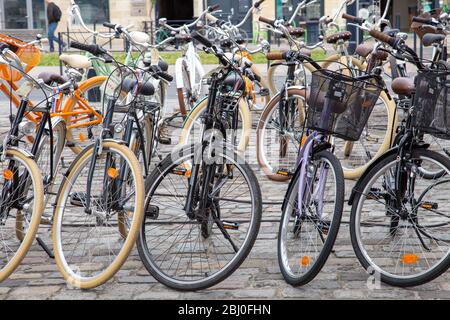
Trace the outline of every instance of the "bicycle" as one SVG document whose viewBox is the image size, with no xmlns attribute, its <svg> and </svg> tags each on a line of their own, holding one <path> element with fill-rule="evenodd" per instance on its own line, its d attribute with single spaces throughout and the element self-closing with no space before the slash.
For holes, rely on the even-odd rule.
<svg viewBox="0 0 450 320">
<path fill-rule="evenodd" d="M 160 163 L 146 182 L 146 190 L 145 215 L 138 241 L 138 249 L 140 257 L 149 273 L 163 284 L 171 288 L 182 291 L 199 290 L 210 287 L 222 281 L 232 274 L 242 263 L 249 253 L 256 239 L 261 221 L 261 192 L 255 175 L 248 165 L 228 143 L 234 139 L 227 135 L 228 129 L 235 129 L 237 124 L 238 110 L 238 102 L 244 94 L 245 84 L 243 76 L 252 77 L 249 67 L 240 68 L 219 49 L 215 48 L 209 40 L 194 32 L 193 38 L 204 45 L 206 52 L 216 55 L 222 65 L 211 76 L 208 107 L 204 115 L 205 120 L 203 134 L 201 142 L 176 149 L 173 153 Z"/>
<path fill-rule="evenodd" d="M 382 92 L 370 119 L 367 123 L 364 134 L 359 141 L 345 141 L 341 139 L 336 139 L 336 154 L 344 167 L 344 174 L 347 179 L 357 179 L 371 163 L 388 149 L 395 131 L 397 120 L 397 115 L 394 101 L 387 93 Z M 265 174 L 272 180 L 281 181 L 288 181 L 295 167 L 296 155 L 300 147 L 299 134 L 292 130 L 301 126 L 301 122 L 295 124 L 294 128 L 284 128 L 275 117 L 282 112 L 278 107 L 284 95 L 276 94 L 261 116 L 258 127 L 258 161 Z M 320 63 L 321 68 L 351 71 L 355 76 L 367 69 L 371 54 L 377 57 L 378 53 L 372 48 L 366 51 L 364 61 L 348 55 L 347 42 L 350 36 L 348 32 L 339 32 L 326 38 L 326 42 L 335 45 L 339 53 Z M 288 82 L 284 81 L 281 90 L 288 84 L 292 86 L 288 90 L 295 91 L 307 86 L 310 78 L 309 74 L 314 68 L 309 64 L 303 65 L 298 63 L 291 66 L 288 61 L 274 60 L 272 71 L 282 66 L 289 69 L 286 73 L 293 72 L 293 78 Z M 310 55 L 310 51 L 301 50 L 300 44 L 291 37 L 292 28 L 286 27 L 283 20 L 272 20 L 261 17 L 260 21 L 264 22 L 288 38 L 290 45 L 306 55 Z M 321 18 L 321 24 L 333 26 L 340 12 L 349 2 L 345 1 L 334 18 L 325 17 Z M 297 120 L 301 121 L 301 111 L 300 114 L 286 114 L 286 119 Z M 324 44 L 320 42 L 312 47 L 320 47 Z M 300 108 L 303 103 L 297 99 Z M 348 68 L 341 68 L 348 65 Z"/>
<path fill-rule="evenodd" d="M 0 148 L 1 154 L 0 159 L 2 170 L 1 184 L 2 188 L 0 200 L 1 214 L 2 251 L 0 277 L 0 281 L 5 280 L 20 264 L 35 239 L 51 258 L 51 252 L 41 238 L 36 236 L 40 224 L 44 222 L 47 218 L 42 215 L 52 193 L 66 137 L 66 129 L 64 121 L 60 118 L 52 120 L 51 112 L 56 106 L 57 97 L 60 91 L 72 89 L 76 83 L 74 79 L 66 80 L 61 77 L 55 78 L 41 78 L 36 80 L 28 75 L 22 65 L 21 59 L 9 49 L 9 44 L 0 43 L 0 65 L 8 70 L 10 74 L 19 73 L 24 80 L 20 89 L 21 99 L 16 115 L 12 114 L 12 103 L 10 99 L 11 127 Z M 28 98 L 34 88 L 40 89 L 46 98 L 37 106 L 30 106 Z M 23 121 L 29 112 L 42 113 L 37 127 L 27 128 Z M 22 139 L 33 134 L 33 142 L 30 149 Z M 49 87 L 50 83 L 59 83 L 57 87 Z"/>
<path fill-rule="evenodd" d="M 177 59 L 175 65 L 175 76 L 177 87 L 177 92 L 179 107 L 182 117 L 185 119 L 189 111 L 193 109 L 195 102 L 203 95 L 203 83 L 202 83 L 205 72 L 192 40 L 189 29 L 197 25 L 206 15 L 219 9 L 219 5 L 209 6 L 204 12 L 202 12 L 196 20 L 189 24 L 184 25 L 178 28 L 175 28 L 167 24 L 167 19 L 160 19 L 159 24 L 171 31 L 176 35 L 172 39 L 182 47 L 182 57 Z"/>
<path fill-rule="evenodd" d="M 51 117 L 62 117 L 65 121 L 67 125 L 67 134 L 68 146 L 76 153 L 82 150 L 76 146 L 76 141 L 84 141 L 88 138 L 91 127 L 101 123 L 102 117 L 97 111 L 98 108 L 96 103 L 100 100 L 96 91 L 105 83 L 106 77 L 97 76 L 78 83 L 78 85 L 68 99 L 64 99 L 68 96 L 63 89 L 59 94 L 56 106 L 52 112 Z M 7 44 L 12 51 L 16 53 L 22 62 L 26 64 L 25 71 L 27 74 L 35 66 L 39 64 L 40 58 L 40 49 L 42 39 L 34 41 L 28 44 L 16 39 L 10 37 L 2 36 L 0 41 Z M 23 76 L 19 71 L 12 71 L 10 74 L 6 68 L 0 71 L 0 91 L 18 107 L 21 102 L 19 89 L 21 80 Z M 90 65 L 90 61 L 82 57 L 77 57 L 63 56 L 62 60 L 69 69 L 81 70 Z M 37 125 L 40 120 L 41 114 L 30 112 L 26 114 L 27 120 Z M 60 76 L 55 74 L 46 74 L 45 76 L 51 78 Z M 30 106 L 34 105 L 33 101 L 29 101 Z"/>
<path fill-rule="evenodd" d="M 417 286 L 431 281 L 446 271 L 450 265 L 448 229 L 446 230 L 448 215 L 446 215 L 448 200 L 441 197 L 446 194 L 446 185 L 450 171 L 450 162 L 449 158 L 429 149 L 430 145 L 423 142 L 423 136 L 427 134 L 448 139 L 449 128 L 447 123 L 448 81 L 449 72 L 445 62 L 426 66 L 412 49 L 407 46 L 404 41 L 372 30 L 371 35 L 395 50 L 401 53 L 417 66 L 418 74 L 412 87 L 393 84 L 393 89 L 399 94 L 411 96 L 411 104 L 399 104 L 399 108 L 407 114 L 401 125 L 392 149 L 372 164 L 354 188 L 349 203 L 352 207 L 350 225 L 352 244 L 359 261 L 364 268 L 380 276 L 381 281 L 390 285 L 404 287 Z M 442 40 L 442 36 L 431 35 L 430 41 L 439 44 Z"/>
<path fill-rule="evenodd" d="M 246 91 L 245 98 L 239 102 L 239 127 L 240 132 L 235 143 L 237 148 L 243 153 L 246 149 L 249 142 L 252 125 L 252 116 L 251 111 L 262 111 L 270 100 L 270 92 L 268 88 L 268 84 L 262 76 L 262 73 L 257 66 L 253 64 L 253 60 L 252 55 L 262 52 L 270 52 L 270 45 L 267 41 L 262 40 L 260 46 L 251 51 L 236 34 L 236 26 L 230 26 L 225 22 L 220 20 L 209 14 L 206 14 L 206 18 L 211 24 L 210 28 L 215 28 L 216 32 L 221 34 L 223 38 L 220 44 L 220 48 L 228 54 L 229 58 L 234 60 L 242 66 L 248 63 L 256 81 L 246 81 Z M 182 126 L 182 130 L 180 134 L 178 146 L 188 145 L 197 139 L 201 129 L 202 116 L 205 112 L 208 102 L 208 97 L 205 97 L 199 101 L 187 116 Z M 260 0 L 250 8 L 241 24 L 245 23 L 246 20 L 254 10 L 259 10 L 262 2 Z M 204 76 L 207 82 L 208 75 Z"/>
<path fill-rule="evenodd" d="M 73 48 L 87 51 L 107 63 L 113 63 L 116 67 L 107 81 L 103 99 L 105 107 L 101 133 L 92 144 L 83 150 L 72 163 L 64 177 L 56 197 L 54 209 L 53 242 L 56 263 L 59 270 L 68 283 L 83 289 L 94 288 L 106 282 L 120 269 L 132 249 L 137 238 L 143 215 L 145 193 L 142 168 L 134 150 L 130 144 L 136 131 L 135 126 L 140 127 L 136 112 L 153 106 L 137 104 L 139 95 L 149 95 L 154 93 L 155 89 L 150 82 L 140 82 L 134 70 L 118 63 L 103 49 L 95 45 L 86 45 L 78 43 L 70 43 Z M 113 124 L 113 117 L 117 108 L 128 110 L 126 128 L 123 133 L 122 124 Z M 146 142 L 141 130 L 137 129 L 140 142 Z M 126 141 L 115 138 L 115 133 L 119 133 Z M 149 154 L 141 146 L 142 154 Z"/>
<path fill-rule="evenodd" d="M 314 279 L 324 266 L 333 248 L 341 224 L 345 192 L 345 182 L 342 166 L 334 153 L 334 136 L 351 141 L 358 140 L 384 86 L 379 68 L 371 73 L 355 77 L 347 76 L 345 72 L 337 72 L 321 68 L 320 65 L 307 56 L 292 51 L 283 54 L 283 56 L 294 56 L 300 61 L 311 63 L 318 70 L 313 72 L 310 94 L 302 93 L 307 104 L 301 148 L 298 156 L 297 169 L 291 180 L 282 208 L 278 240 L 278 259 L 283 276 L 288 283 L 294 286 L 305 285 Z"/>
</svg>

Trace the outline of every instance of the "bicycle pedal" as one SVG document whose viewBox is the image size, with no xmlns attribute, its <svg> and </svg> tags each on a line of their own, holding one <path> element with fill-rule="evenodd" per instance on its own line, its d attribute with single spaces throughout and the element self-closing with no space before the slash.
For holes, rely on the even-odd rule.
<svg viewBox="0 0 450 320">
<path fill-rule="evenodd" d="M 225 221 L 223 221 L 222 224 L 224 228 L 224 229 L 229 230 L 239 230 L 240 225 L 237 223 Z"/>
<path fill-rule="evenodd" d="M 51 250 L 40 237 L 37 237 L 36 239 L 39 245 L 47 254 L 51 259 L 54 259 L 55 257 L 52 251 Z"/>
<path fill-rule="evenodd" d="M 276 174 L 279 175 L 291 178 L 293 177 L 293 173 L 287 170 L 283 169 L 278 169 L 280 170 L 277 170 Z"/>
<path fill-rule="evenodd" d="M 158 219 L 159 215 L 159 207 L 152 205 L 148 205 L 145 210 L 145 215 L 146 217 L 154 220 Z"/>
</svg>

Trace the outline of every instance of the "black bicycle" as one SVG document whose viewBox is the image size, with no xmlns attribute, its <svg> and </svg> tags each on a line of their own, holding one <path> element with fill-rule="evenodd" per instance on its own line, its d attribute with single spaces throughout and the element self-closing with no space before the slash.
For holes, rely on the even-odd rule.
<svg viewBox="0 0 450 320">
<path fill-rule="evenodd" d="M 208 104 L 203 119 L 203 129 L 202 142 L 176 150 L 158 165 L 146 182 L 145 214 L 138 243 L 139 254 L 147 270 L 161 283 L 178 290 L 198 290 L 213 286 L 231 275 L 243 262 L 248 255 L 257 237 L 260 225 L 262 210 L 261 192 L 256 177 L 248 164 L 243 160 L 234 147 L 235 131 L 238 125 L 239 102 L 245 91 L 244 75 L 251 79 L 255 80 L 249 65 L 238 67 L 205 38 L 195 32 L 192 37 L 205 46 L 205 51 L 216 55 L 222 66 L 211 73 Z"/>
<path fill-rule="evenodd" d="M 65 174 L 55 201 L 53 232 L 54 251 L 57 265 L 66 280 L 73 285 L 84 289 L 99 286 L 108 280 L 119 270 L 131 251 L 137 238 L 143 215 L 145 191 L 143 178 L 148 172 L 153 150 L 157 120 L 153 122 L 153 126 L 146 131 L 141 119 L 147 119 L 147 115 L 157 115 L 161 106 L 150 102 L 147 98 L 156 92 L 151 80 L 154 76 L 171 80 L 170 76 L 161 71 L 154 66 L 148 65 L 143 68 L 131 68 L 115 61 L 112 56 L 99 46 L 71 43 L 72 47 L 89 52 L 106 63 L 112 63 L 115 67 L 106 82 L 103 95 L 104 110 L 101 131 L 93 143 L 81 152 Z"/>
<path fill-rule="evenodd" d="M 389 284 L 403 287 L 420 285 L 435 279 L 450 267 L 450 205 L 447 197 L 450 184 L 450 158 L 430 150 L 430 145 L 422 138 L 427 134 L 446 139 L 450 139 L 450 125 L 448 107 L 450 102 L 449 79 L 450 72 L 444 62 L 427 66 L 418 58 L 417 54 L 400 39 L 372 30 L 370 34 L 375 38 L 388 44 L 417 66 L 418 73 L 413 86 L 407 86 L 401 79 L 393 83 L 395 93 L 413 97 L 410 104 L 399 104 L 398 108 L 406 113 L 405 121 L 401 125 L 392 149 L 372 164 L 355 187 L 349 202 L 352 206 L 351 217 L 351 238 L 357 256 L 361 263 L 370 273 L 379 275 L 382 281 Z M 438 37 L 434 37 L 434 44 L 443 40 Z"/>
</svg>

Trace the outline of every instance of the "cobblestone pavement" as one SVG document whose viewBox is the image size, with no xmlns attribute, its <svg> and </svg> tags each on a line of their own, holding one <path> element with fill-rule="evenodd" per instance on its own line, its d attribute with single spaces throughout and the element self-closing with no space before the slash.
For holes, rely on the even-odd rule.
<svg viewBox="0 0 450 320">
<path fill-rule="evenodd" d="M 402 289 L 381 285 L 377 289 L 369 290 L 370 279 L 357 260 L 352 249 L 347 221 L 349 220 L 349 207 L 345 208 L 343 223 L 334 251 L 323 270 L 313 282 L 303 288 L 294 288 L 286 284 L 282 277 L 278 265 L 276 247 L 280 206 L 288 184 L 271 182 L 263 176 L 257 166 L 253 165 L 261 185 L 264 202 L 278 203 L 264 206 L 262 227 L 257 241 L 250 255 L 242 266 L 229 279 L 210 289 L 193 293 L 181 293 L 167 289 L 150 276 L 140 261 L 136 249 L 116 276 L 106 284 L 93 290 L 83 291 L 69 287 L 62 278 L 54 263 L 38 245 L 34 244 L 22 264 L 9 279 L 0 284 L 0 299 L 170 299 L 346 299 L 433 299 L 437 298 L 450 299 L 450 271 L 433 282 L 415 289 Z M 50 230 L 45 226 L 40 229 L 40 236 L 50 245 Z M 169 95 L 170 99 L 169 103 L 175 103 L 174 89 L 172 88 Z M 347 197 L 354 183 L 350 180 L 347 184 Z M 254 144 L 251 144 L 249 153 L 254 155 Z"/>
</svg>

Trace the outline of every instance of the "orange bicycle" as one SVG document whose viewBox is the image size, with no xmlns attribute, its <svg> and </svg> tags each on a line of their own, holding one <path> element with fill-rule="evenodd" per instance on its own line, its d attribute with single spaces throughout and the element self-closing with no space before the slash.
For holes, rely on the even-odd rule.
<svg viewBox="0 0 450 320">
<path fill-rule="evenodd" d="M 67 127 L 67 145 L 74 153 L 78 154 L 93 135 L 92 128 L 102 122 L 103 118 L 100 112 L 98 111 L 101 105 L 101 99 L 100 88 L 106 82 L 107 76 L 95 76 L 80 82 L 75 91 L 71 92 L 59 92 L 56 105 L 51 115 L 53 117 L 60 117 L 65 120 Z M 0 42 L 6 43 L 10 48 L 21 60 L 25 65 L 24 71 L 29 72 L 40 63 L 40 49 L 32 43 L 26 43 L 18 39 L 0 34 Z M 0 66 L 0 90 L 18 107 L 20 103 L 20 82 L 22 75 L 18 72 L 4 66 Z M 77 75 L 81 81 L 83 76 L 83 71 L 91 67 L 91 63 L 88 58 L 80 55 L 62 55 L 60 59 L 66 67 L 70 68 L 69 72 L 75 73 L 81 71 Z M 39 75 L 38 77 L 49 83 L 62 77 L 58 74 L 46 72 Z M 37 125 L 42 115 L 32 112 L 27 115 L 27 119 Z M 34 104 L 30 101 L 31 106 Z"/>
</svg>

